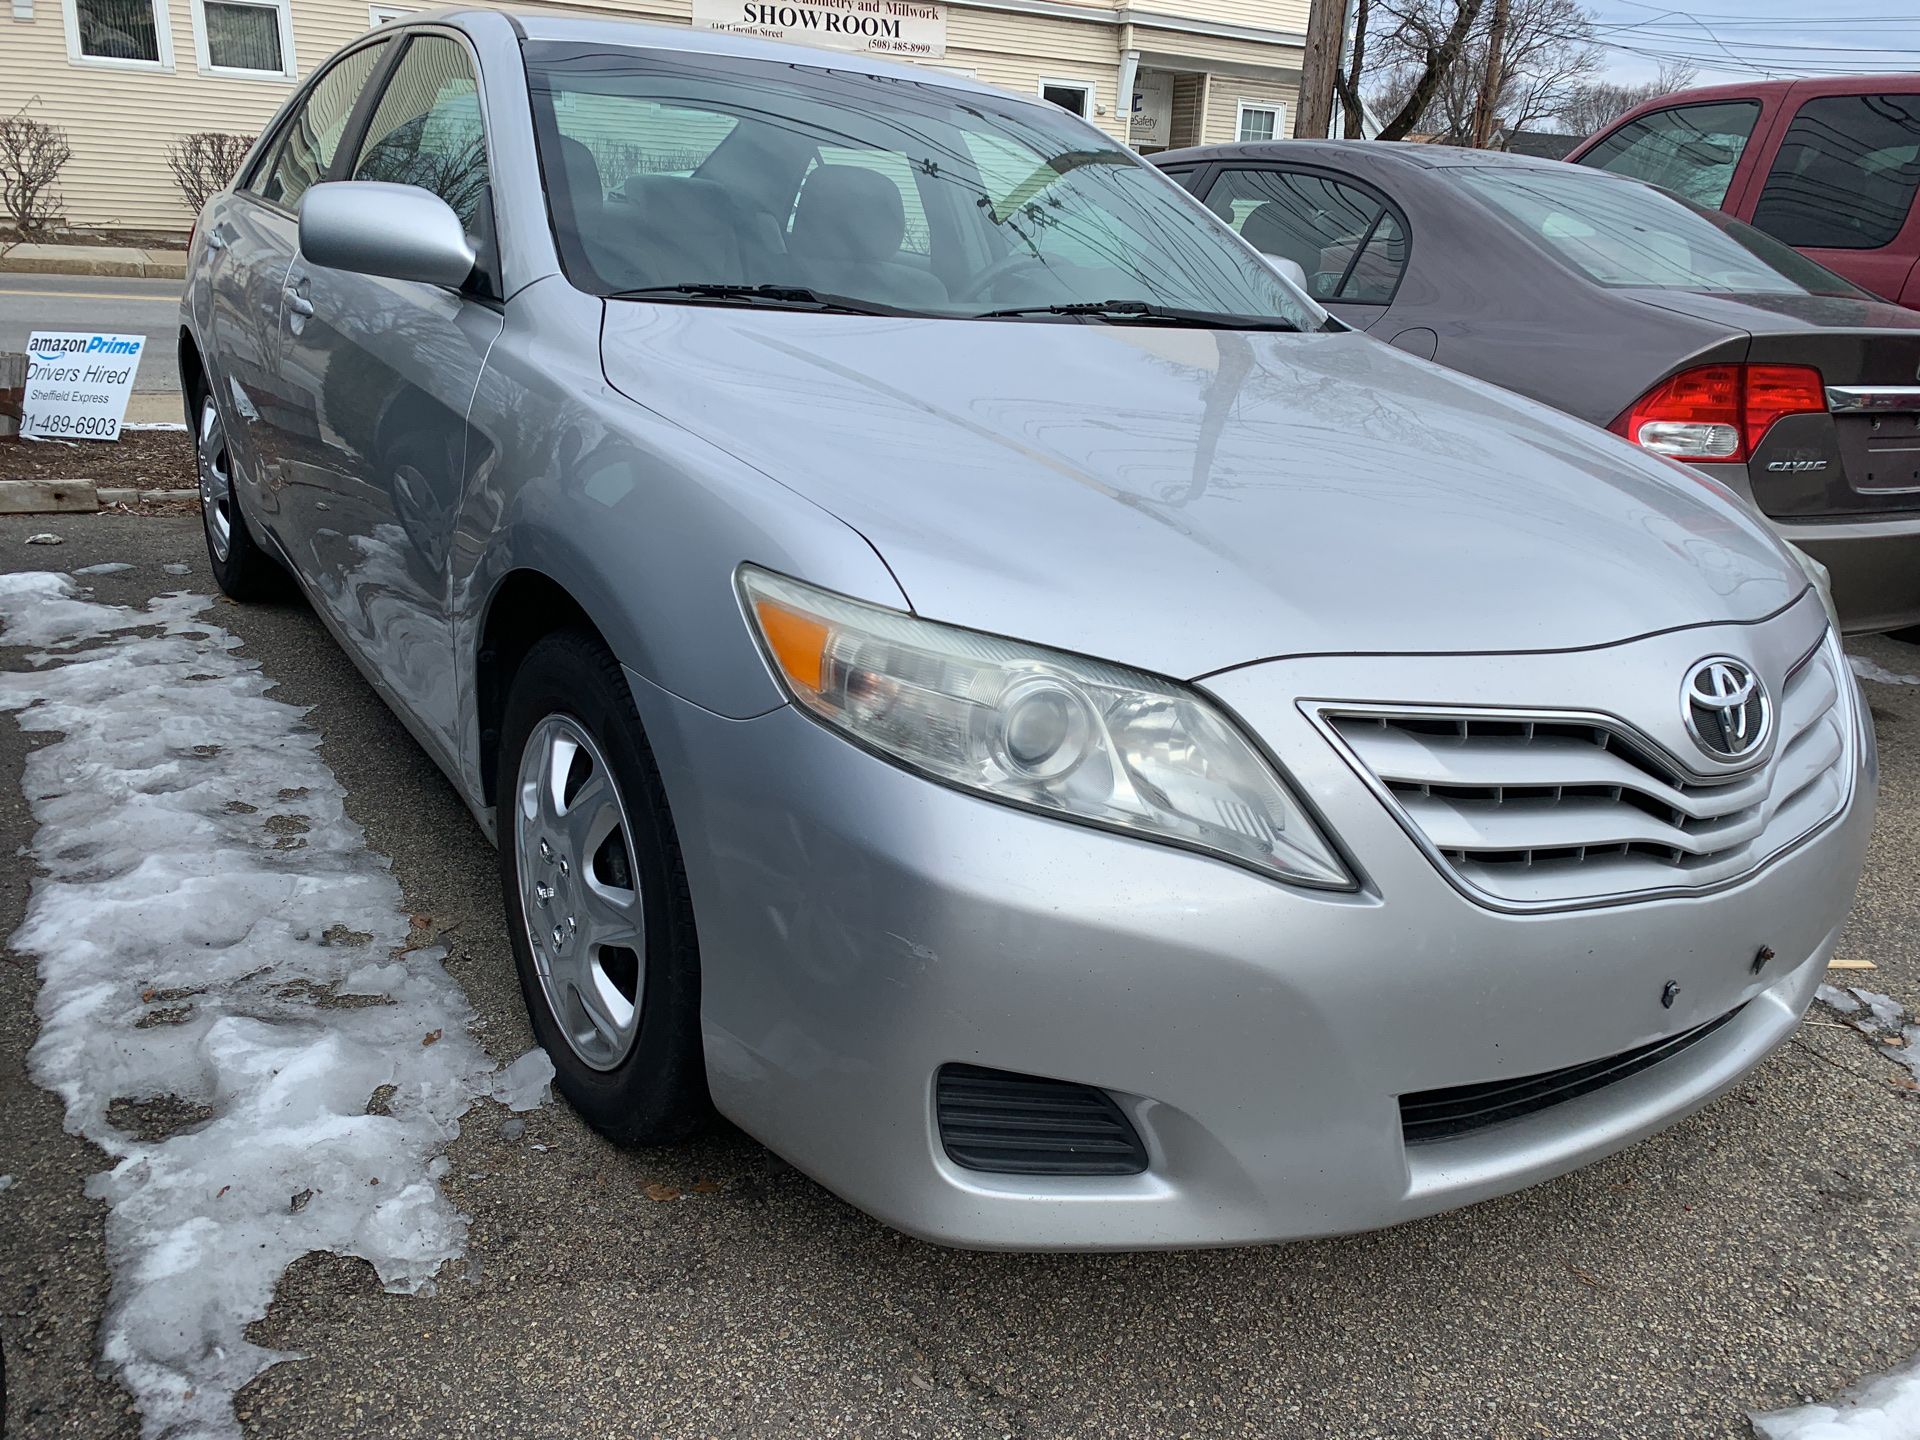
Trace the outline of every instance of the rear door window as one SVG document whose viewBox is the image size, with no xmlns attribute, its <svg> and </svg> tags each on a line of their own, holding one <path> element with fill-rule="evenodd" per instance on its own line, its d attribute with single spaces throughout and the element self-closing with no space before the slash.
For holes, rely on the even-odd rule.
<svg viewBox="0 0 1920 1440">
<path fill-rule="evenodd" d="M 1804 103 L 1786 131 L 1754 212 L 1753 224 L 1795 247 L 1858 250 L 1876 249 L 1891 243 L 1903 228 L 1920 185 L 1920 95 L 1859 95 L 1819 98 Z"/>
<path fill-rule="evenodd" d="M 1391 302 L 1407 260 L 1407 233 L 1398 213 L 1367 189 L 1326 176 L 1278 169 L 1224 168 L 1203 196 L 1205 203 L 1259 251 L 1296 261 L 1307 276 L 1309 292 L 1323 302 L 1381 305 Z"/>
<path fill-rule="evenodd" d="M 1741 100 L 1684 106 L 1653 112 L 1619 128 L 1579 159 L 1580 164 L 1652 183 L 1707 207 L 1721 206 L 1761 110 L 1758 101 Z"/>
<path fill-rule="evenodd" d="M 364 87 L 387 50 L 388 42 L 381 41 L 348 54 L 321 76 L 295 114 L 285 124 L 272 160 L 259 175 L 253 189 L 261 198 L 289 209 L 296 209 L 305 190 L 326 177 L 331 167 L 343 134 Z"/>
</svg>

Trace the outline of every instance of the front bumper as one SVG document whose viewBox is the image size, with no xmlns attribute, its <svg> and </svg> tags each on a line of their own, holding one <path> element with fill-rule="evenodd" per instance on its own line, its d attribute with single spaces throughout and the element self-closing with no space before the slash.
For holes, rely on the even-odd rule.
<svg viewBox="0 0 1920 1440">
<path fill-rule="evenodd" d="M 703 1013 L 711 1090 L 721 1112 L 832 1190 L 897 1228 L 939 1242 L 983 1249 L 1127 1249 L 1271 1241 L 1376 1228 L 1517 1189 L 1609 1153 L 1707 1102 L 1787 1038 L 1812 998 L 1852 897 L 1873 816 L 1871 738 L 1856 736 L 1852 800 L 1827 826 L 1755 875 L 1715 893 L 1552 913 L 1500 914 L 1457 890 L 1286 696 L 1320 694 L 1351 661 L 1291 661 L 1224 675 L 1209 686 L 1248 719 L 1319 809 L 1366 879 L 1353 895 L 1297 890 L 1203 857 L 1014 810 L 918 778 L 864 753 L 788 707 L 746 722 L 716 718 L 631 676 L 674 810 L 700 928 Z M 1111 1091 L 1139 1129 L 1152 1160 L 1145 1174 L 1113 1178 L 1004 1176 L 959 1169 L 945 1155 L 934 1124 L 933 1075 L 947 1061 L 1068 1079 Z M 1544 1071 L 1617 1053 L 1712 1020 L 1739 1006 L 1738 1016 L 1680 1055 L 1600 1091 L 1464 1137 L 1410 1146 L 1402 1140 L 1399 1095 Z M 1401 674 L 1459 675 L 1467 662 L 1451 657 L 1395 662 Z M 1482 673 L 1516 670 L 1527 657 L 1488 657 Z M 1589 654 L 1576 661 L 1604 684 L 1605 664 Z M 1776 955 L 1757 975 L 1749 965 L 1763 945 Z"/>
</svg>

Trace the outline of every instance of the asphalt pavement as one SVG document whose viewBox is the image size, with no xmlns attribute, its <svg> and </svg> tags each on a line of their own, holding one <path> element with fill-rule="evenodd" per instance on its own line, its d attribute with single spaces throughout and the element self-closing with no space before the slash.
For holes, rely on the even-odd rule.
<svg viewBox="0 0 1920 1440">
<path fill-rule="evenodd" d="M 135 393 L 159 392 L 178 393 L 179 379 L 176 348 L 172 342 L 177 330 L 182 281 L 105 277 L 0 273 L 0 352 L 23 352 L 31 331 L 91 331 L 146 335 L 148 340 L 135 381 Z"/>
<path fill-rule="evenodd" d="M 251 1437 L 915 1436 L 920 1437 L 1745 1437 L 1744 1411 L 1834 1395 L 1859 1376 L 1906 1364 L 1920 1346 L 1920 1100 L 1866 1040 L 1819 1009 L 1797 1037 L 1717 1105 L 1610 1160 L 1530 1191 L 1378 1234 L 1261 1249 L 1129 1256 L 1016 1256 L 947 1252 L 898 1235 L 838 1201 L 744 1136 L 725 1128 L 680 1148 L 621 1153 L 593 1136 L 559 1101 L 529 1114 L 524 1136 L 505 1140 L 496 1106 L 473 1109 L 452 1149 L 448 1193 L 473 1218 L 468 1251 L 426 1296 L 386 1295 L 365 1263 L 313 1254 L 290 1269 L 254 1341 L 296 1353 L 243 1391 L 239 1411 Z M 312 720 L 371 845 L 389 855 L 411 910 L 433 917 L 495 1059 L 510 1060 L 530 1044 L 503 926 L 493 854 L 445 782 L 303 606 L 211 608 Z M 82 1188 L 102 1156 L 62 1131 L 60 1103 L 25 1079 L 36 983 L 27 963 L 0 957 L 0 1167 L 17 1181 L 0 1195 L 0 1334 L 6 1349 L 10 1436 L 109 1439 L 138 1433 L 118 1383 L 94 1372 L 94 1327 L 107 1294 L 100 1207 Z M 1881 817 L 1863 893 L 1841 952 L 1880 967 L 1851 977 L 1920 1010 L 1920 685 L 1868 685 L 1884 762 Z M 93 579 L 100 598 L 129 605 L 181 585 L 212 593 L 196 521 L 87 516 L 0 520 L 0 569 L 21 570 L 128 561 L 134 569 Z M 15 777 L 31 744 L 10 716 L 0 719 L 0 853 L 19 853 L 33 832 Z M 18 924 L 31 878 L 22 864 L 0 873 L 0 926 Z M 1877 640 L 1859 647 L 1892 672 L 1920 675 L 1920 649 Z M 52 528 L 64 546 L 25 548 L 25 535 Z"/>
</svg>

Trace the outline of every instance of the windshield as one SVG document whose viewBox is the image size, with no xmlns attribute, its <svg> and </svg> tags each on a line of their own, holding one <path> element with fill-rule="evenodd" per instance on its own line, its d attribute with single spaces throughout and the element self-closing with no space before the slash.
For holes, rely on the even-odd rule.
<svg viewBox="0 0 1920 1440">
<path fill-rule="evenodd" d="M 1328 318 L 1159 174 L 1079 119 L 1057 108 L 914 80 L 834 71 L 824 55 L 819 66 L 575 44 L 526 46 L 536 125 L 554 229 L 568 277 L 586 290 L 692 303 L 797 303 L 807 296 L 853 302 L 845 308 L 973 318 L 1016 309 L 1023 318 L 1058 319 L 1052 307 L 1123 307 L 1088 319 L 1231 317 L 1287 328 L 1323 329 Z"/>
<path fill-rule="evenodd" d="M 1463 167 L 1456 171 L 1462 183 L 1523 232 L 1597 283 L 1613 287 L 1648 287 L 1731 294 L 1813 294 L 1868 298 L 1858 287 L 1748 225 L 1643 184 L 1569 166 L 1528 168 Z"/>
</svg>

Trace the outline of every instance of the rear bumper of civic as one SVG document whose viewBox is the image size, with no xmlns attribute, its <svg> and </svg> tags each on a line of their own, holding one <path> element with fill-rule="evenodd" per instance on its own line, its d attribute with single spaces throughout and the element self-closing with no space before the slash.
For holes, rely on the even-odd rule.
<svg viewBox="0 0 1920 1440">
<path fill-rule="evenodd" d="M 789 707 L 745 722 L 719 718 L 631 677 L 675 813 L 700 929 L 703 1010 L 711 1090 L 720 1111 L 833 1191 L 899 1229 L 941 1243 L 986 1249 L 1127 1249 L 1265 1242 L 1381 1227 L 1531 1185 L 1617 1149 L 1709 1101 L 1788 1037 L 1811 1000 L 1854 892 L 1873 815 L 1871 739 L 1859 738 L 1851 803 L 1831 823 L 1754 876 L 1716 893 L 1555 913 L 1499 914 L 1459 892 L 1310 727 L 1259 727 L 1366 874 L 1352 895 L 1294 889 L 1204 857 L 1015 810 L 922 780 L 857 749 Z M 1107 1089 L 1138 1128 L 1150 1158 L 1146 1173 L 1117 1177 L 1031 1177 L 964 1170 L 946 1156 L 935 1119 L 934 1074 L 949 1061 L 1062 1079 Z M 1732 1019 L 1675 1057 L 1588 1095 L 1458 1138 L 1407 1144 L 1398 1109 L 1402 1094 L 1558 1070 L 1685 1031 L 1738 1009 Z"/>
<path fill-rule="evenodd" d="M 1891 519 L 1775 524 L 1779 534 L 1820 561 L 1830 570 L 1835 604 L 1846 634 L 1873 634 L 1920 625 L 1920 515 Z"/>
<path fill-rule="evenodd" d="M 1835 605 L 1845 634 L 1873 634 L 1920 625 L 1920 513 L 1813 520 L 1769 519 L 1777 533 L 1824 564 L 1830 572 Z M 1752 486 L 1746 465 L 1704 464 L 1697 467 L 1753 502 Z"/>
</svg>

